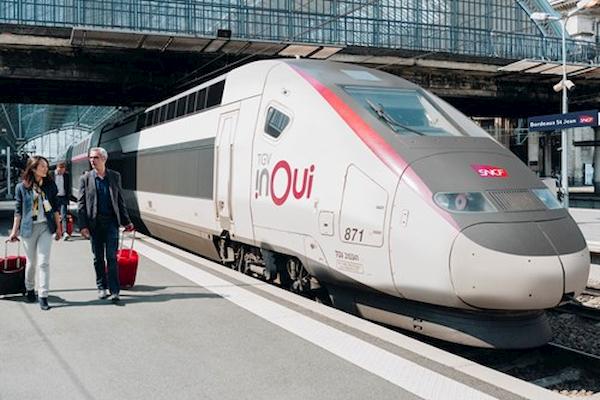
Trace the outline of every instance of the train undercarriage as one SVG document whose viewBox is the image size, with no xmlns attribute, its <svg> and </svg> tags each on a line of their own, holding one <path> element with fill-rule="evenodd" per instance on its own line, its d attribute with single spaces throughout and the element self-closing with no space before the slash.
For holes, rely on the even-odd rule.
<svg viewBox="0 0 600 400">
<path fill-rule="evenodd" d="M 241 273 L 253 276 L 279 286 L 285 289 L 328 305 L 332 304 L 329 294 L 325 286 L 320 283 L 316 277 L 312 276 L 302 263 L 297 257 L 284 254 L 274 251 L 249 245 L 231 240 L 227 233 L 223 233 L 220 237 L 215 237 L 214 242 L 221 259 L 221 263 L 230 268 Z"/>
</svg>

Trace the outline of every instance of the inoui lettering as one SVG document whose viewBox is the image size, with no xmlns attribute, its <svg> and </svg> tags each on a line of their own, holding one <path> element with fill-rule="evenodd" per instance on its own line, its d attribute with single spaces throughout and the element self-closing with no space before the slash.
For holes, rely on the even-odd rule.
<svg viewBox="0 0 600 400">
<path fill-rule="evenodd" d="M 269 168 L 260 168 L 256 170 L 255 191 L 255 198 L 266 196 L 270 197 L 275 205 L 280 206 L 284 204 L 288 199 L 291 193 L 295 199 L 310 198 L 312 191 L 313 181 L 315 168 L 314 164 L 301 170 L 297 168 L 292 169 L 287 161 L 280 159 L 270 171 Z M 275 189 L 275 179 L 284 179 L 284 189 L 281 193 L 277 193 Z"/>
</svg>

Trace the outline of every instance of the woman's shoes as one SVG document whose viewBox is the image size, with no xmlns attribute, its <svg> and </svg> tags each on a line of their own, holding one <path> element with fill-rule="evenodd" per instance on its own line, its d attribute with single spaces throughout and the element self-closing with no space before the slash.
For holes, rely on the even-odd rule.
<svg viewBox="0 0 600 400">
<path fill-rule="evenodd" d="M 39 302 L 41 310 L 48 310 L 50 307 L 48 303 L 48 301 L 46 297 L 40 297 L 39 300 Z"/>
<path fill-rule="evenodd" d="M 26 301 L 30 303 L 34 303 L 36 301 L 36 297 L 35 292 L 34 290 L 27 290 L 26 295 Z"/>
<path fill-rule="evenodd" d="M 49 306 L 47 297 L 39 297 L 39 304 L 41 309 L 45 311 L 46 310 L 50 309 L 50 306 Z M 36 302 L 36 295 L 34 290 L 28 290 L 26 293 L 26 301 L 30 303 L 32 303 Z"/>
</svg>

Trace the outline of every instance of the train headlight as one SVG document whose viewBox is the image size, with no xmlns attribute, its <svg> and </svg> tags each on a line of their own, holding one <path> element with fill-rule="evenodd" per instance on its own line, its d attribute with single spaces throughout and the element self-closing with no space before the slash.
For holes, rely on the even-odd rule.
<svg viewBox="0 0 600 400">
<path fill-rule="evenodd" d="M 454 212 L 491 212 L 496 211 L 495 207 L 488 201 L 482 193 L 476 192 L 466 192 L 464 193 L 439 193 L 435 194 L 434 199 L 437 205 L 444 209 Z"/>
<path fill-rule="evenodd" d="M 532 189 L 532 192 L 537 196 L 539 200 L 541 200 L 548 209 L 557 209 L 562 208 L 562 206 L 557 199 L 547 187 L 542 189 Z"/>
</svg>

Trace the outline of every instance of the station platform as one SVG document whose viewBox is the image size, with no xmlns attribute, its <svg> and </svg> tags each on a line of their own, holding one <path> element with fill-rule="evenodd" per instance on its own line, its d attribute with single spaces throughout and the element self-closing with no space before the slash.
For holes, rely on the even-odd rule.
<svg viewBox="0 0 600 400">
<path fill-rule="evenodd" d="M 600 289 L 600 264 L 597 264 L 598 261 L 594 255 L 600 253 L 600 209 L 592 209 L 570 208 L 570 212 L 572 216 L 577 223 L 587 241 L 588 247 L 592 255 L 592 261 L 588 283 L 588 286 Z"/>
<path fill-rule="evenodd" d="M 135 243 L 141 257 L 136 287 L 121 292 L 121 301 L 117 304 L 96 298 L 90 243 L 80 238 L 53 243 L 51 262 L 50 311 L 41 311 L 37 304 L 26 304 L 22 295 L 0 299 L 0 313 L 3 323 L 0 332 L 0 399 L 157 399 L 345 399 L 480 399 L 563 399 L 560 395 L 458 357 L 391 330 L 306 299 L 147 237 L 143 237 Z M 0 232 L 6 232 L 10 221 L 4 218 Z"/>
</svg>

